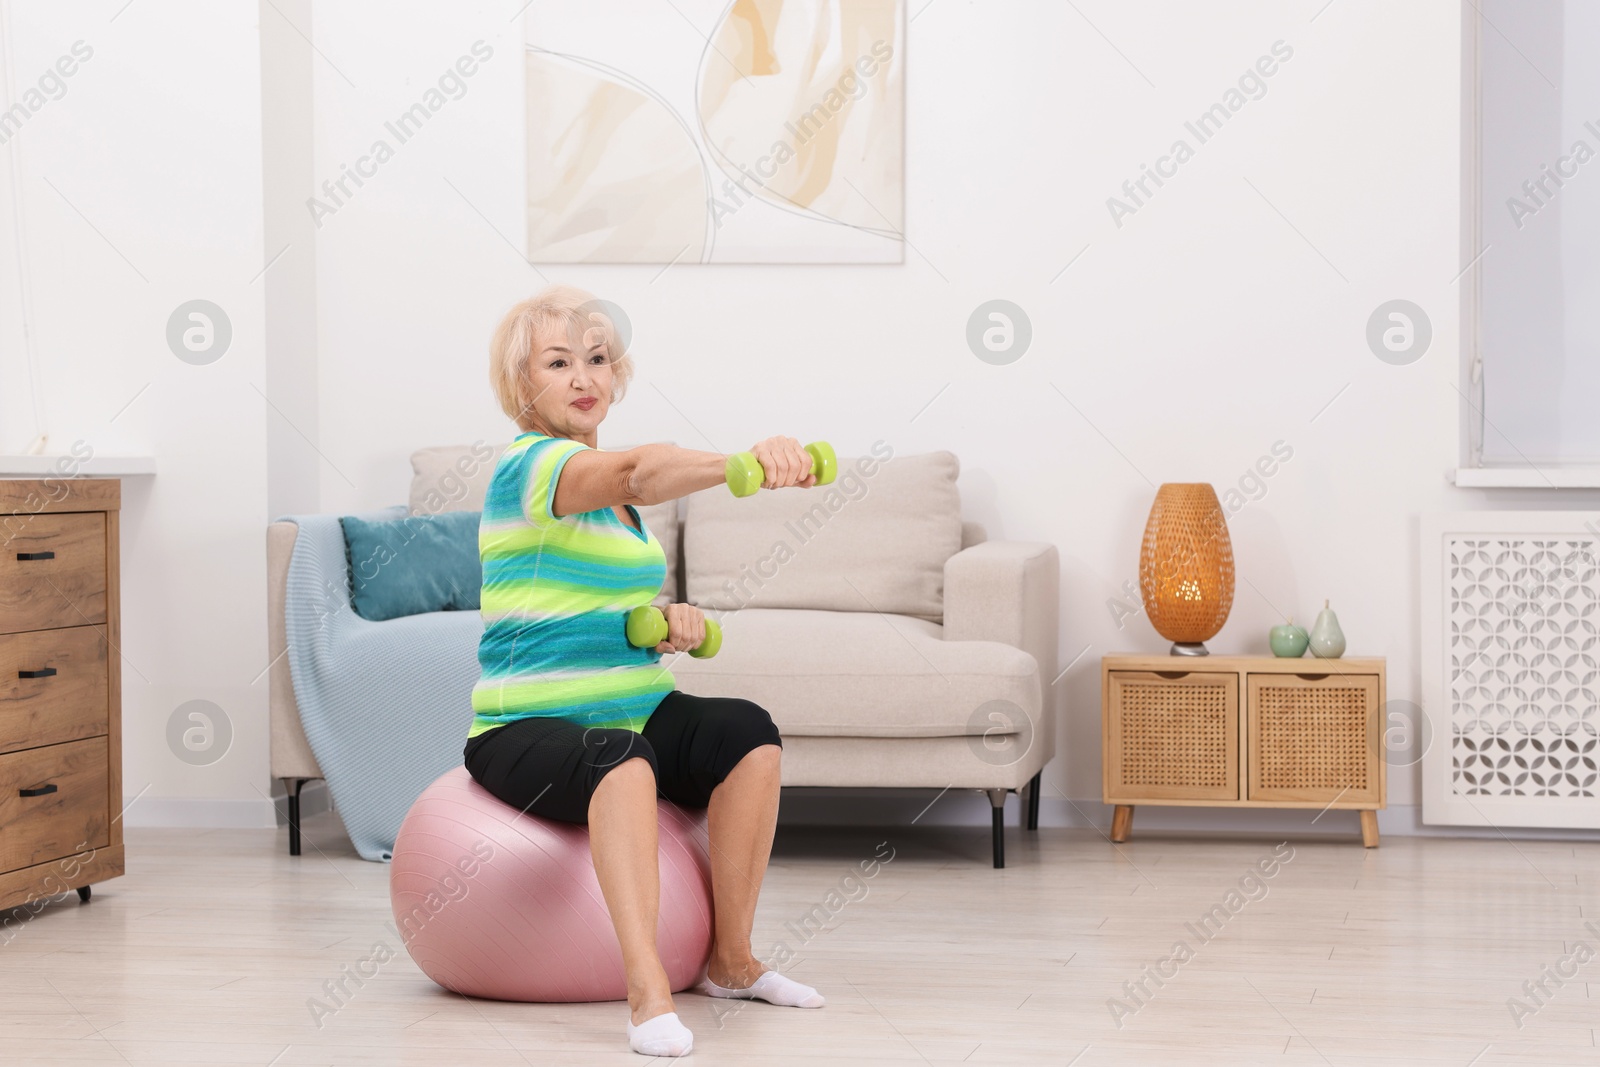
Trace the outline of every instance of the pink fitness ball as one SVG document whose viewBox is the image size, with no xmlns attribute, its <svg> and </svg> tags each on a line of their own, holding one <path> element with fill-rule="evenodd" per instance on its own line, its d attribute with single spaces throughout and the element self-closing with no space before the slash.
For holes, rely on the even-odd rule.
<svg viewBox="0 0 1600 1067">
<path fill-rule="evenodd" d="M 626 1000 L 627 990 L 621 951 L 593 865 L 587 827 L 525 815 L 491 795 L 461 766 L 441 776 L 421 794 L 404 819 L 394 847 L 390 876 L 391 903 L 396 927 L 414 961 L 430 979 L 447 989 L 470 996 L 518 1002 L 571 1002 Z M 704 810 L 687 810 L 658 798 L 660 900 L 657 945 L 674 993 L 692 987 L 705 975 L 713 936 L 708 832 Z"/>
</svg>

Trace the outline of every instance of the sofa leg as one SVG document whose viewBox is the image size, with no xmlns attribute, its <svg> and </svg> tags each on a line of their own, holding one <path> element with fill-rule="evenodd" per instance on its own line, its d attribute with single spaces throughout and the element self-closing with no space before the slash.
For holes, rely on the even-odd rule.
<svg viewBox="0 0 1600 1067">
<path fill-rule="evenodd" d="M 309 779 L 297 778 L 291 780 L 285 779 L 288 808 L 289 852 L 290 856 L 301 856 L 300 805 L 300 792 Z M 292 791 L 288 791 L 287 787 L 292 780 L 293 786 Z"/>
<path fill-rule="evenodd" d="M 1028 788 L 1026 828 L 1031 831 L 1036 831 L 1038 827 L 1040 800 L 1040 794 L 1042 786 L 1042 770 L 1035 774 L 1029 783 Z"/>
<path fill-rule="evenodd" d="M 991 789 L 987 791 L 992 807 L 993 863 L 994 868 L 1001 869 L 1005 867 L 1004 852 L 1004 806 L 1008 789 Z"/>
</svg>

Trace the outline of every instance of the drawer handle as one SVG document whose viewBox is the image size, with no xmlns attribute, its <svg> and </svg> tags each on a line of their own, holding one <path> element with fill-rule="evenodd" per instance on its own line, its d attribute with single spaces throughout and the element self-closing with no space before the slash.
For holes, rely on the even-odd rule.
<svg viewBox="0 0 1600 1067">
<path fill-rule="evenodd" d="M 1303 680 L 1314 681 L 1324 680 L 1330 675 L 1327 673 L 1297 673 L 1295 676 Z"/>
<path fill-rule="evenodd" d="M 21 552 L 17 553 L 17 559 L 21 561 L 44 560 L 54 559 L 55 555 L 54 551 L 42 551 L 40 552 Z"/>
<path fill-rule="evenodd" d="M 1156 675 L 1166 680 L 1178 680 L 1187 677 L 1190 672 L 1186 671 L 1154 671 Z"/>
<path fill-rule="evenodd" d="M 54 793 L 58 791 L 58 786 L 54 783 L 50 783 L 43 786 L 35 788 L 24 788 L 20 790 L 20 797 L 35 797 Z"/>
<path fill-rule="evenodd" d="M 47 667 L 37 670 L 18 670 L 19 678 L 25 679 L 49 677 L 57 675 L 57 669 L 52 667 Z"/>
</svg>

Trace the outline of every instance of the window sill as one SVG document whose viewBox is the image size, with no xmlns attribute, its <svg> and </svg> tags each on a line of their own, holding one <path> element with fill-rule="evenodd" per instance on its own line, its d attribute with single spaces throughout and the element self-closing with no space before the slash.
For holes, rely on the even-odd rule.
<svg viewBox="0 0 1600 1067">
<path fill-rule="evenodd" d="M 1559 466 L 1551 465 L 1540 468 L 1526 467 L 1501 467 L 1457 468 L 1452 479 L 1457 487 L 1472 488 L 1589 489 L 1600 488 L 1600 466 Z"/>
</svg>

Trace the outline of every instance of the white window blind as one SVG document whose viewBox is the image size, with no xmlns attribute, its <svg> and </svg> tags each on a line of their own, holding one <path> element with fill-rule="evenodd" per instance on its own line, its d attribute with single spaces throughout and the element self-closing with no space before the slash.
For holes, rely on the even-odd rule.
<svg viewBox="0 0 1600 1067">
<path fill-rule="evenodd" d="M 1477 295 L 1481 414 L 1471 432 L 1480 444 L 1483 465 L 1600 465 L 1600 58 L 1600 1 L 1579 0 L 1478 0 L 1478 211 L 1482 254 Z"/>
</svg>

